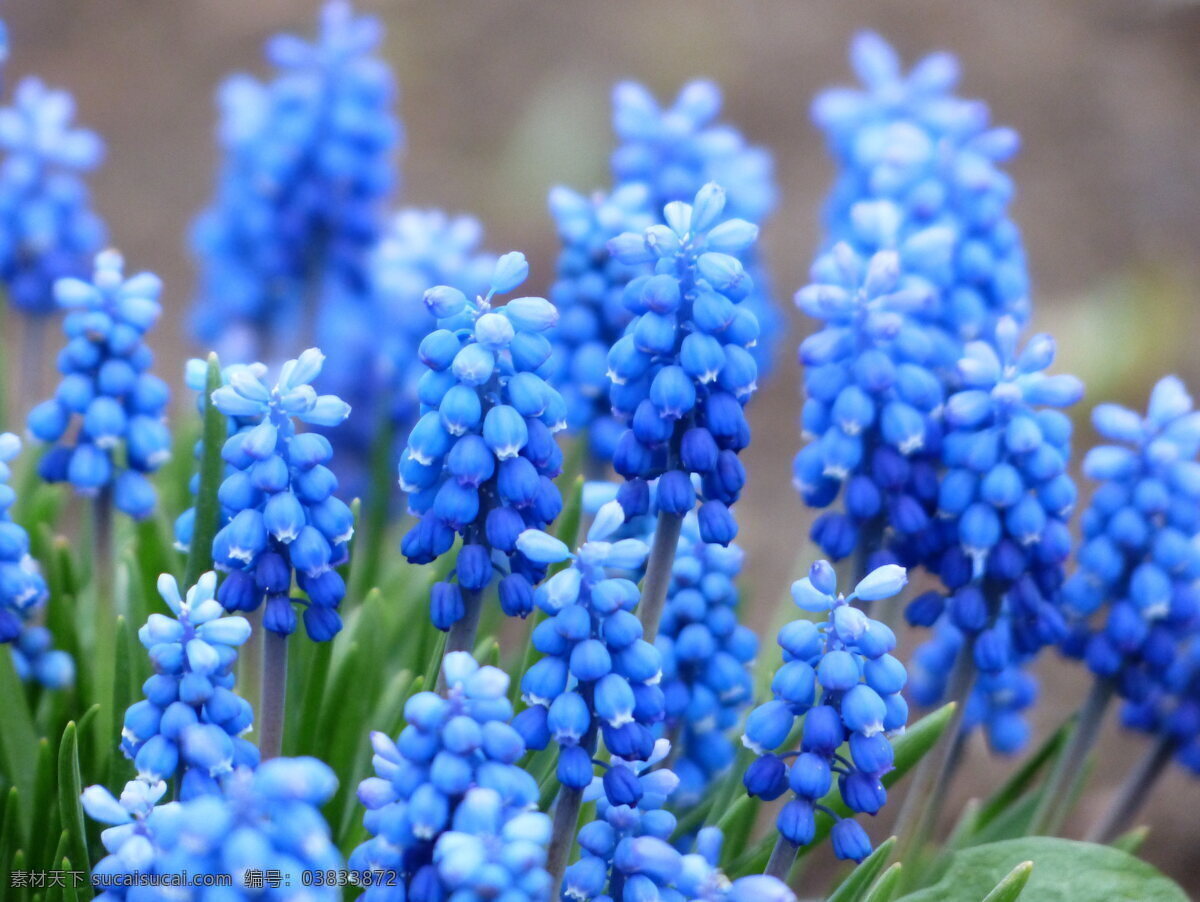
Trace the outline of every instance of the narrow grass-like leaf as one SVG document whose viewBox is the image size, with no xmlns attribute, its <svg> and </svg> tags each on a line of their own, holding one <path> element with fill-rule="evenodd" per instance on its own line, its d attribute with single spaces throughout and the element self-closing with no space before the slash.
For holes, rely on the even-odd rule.
<svg viewBox="0 0 1200 902">
<path fill-rule="evenodd" d="M 1035 784 L 1043 769 L 1053 760 L 1064 743 L 1071 730 L 1071 722 L 1062 725 L 1029 757 L 981 807 L 975 820 L 976 831 L 984 828 L 1008 809 Z"/>
<path fill-rule="evenodd" d="M 994 887 L 984 898 L 981 902 L 1014 902 L 1020 896 L 1029 880 L 1034 867 L 1034 861 L 1026 861 L 1019 864 Z"/>
<path fill-rule="evenodd" d="M 15 786 L 9 788 L 5 798 L 2 823 L 0 823 L 0 887 L 10 887 L 9 866 L 15 849 L 20 843 L 22 838 L 19 825 L 19 791 Z"/>
<path fill-rule="evenodd" d="M 64 836 L 68 837 L 65 848 L 56 858 L 66 855 L 77 861 L 88 862 L 86 831 L 81 801 L 82 783 L 78 750 L 78 741 L 75 722 L 70 722 L 65 729 L 59 749 L 58 768 L 59 807 Z"/>
<path fill-rule="evenodd" d="M 1149 835 L 1150 829 L 1146 824 L 1131 829 L 1117 837 L 1111 844 L 1113 847 L 1132 855 L 1138 852 Z"/>
<path fill-rule="evenodd" d="M 880 845 L 846 877 L 832 894 L 828 897 L 827 902 L 861 902 L 866 898 L 869 888 L 885 867 L 894 850 L 896 843 L 896 837 L 891 837 Z"/>
<path fill-rule="evenodd" d="M 10 649 L 0 649 L 0 749 L 0 760 L 3 764 L 3 772 L 11 784 L 17 788 L 23 798 L 32 798 L 36 767 L 37 737 L 25 689 L 16 672 Z M 32 819 L 32 811 L 23 811 L 21 818 L 22 834 L 27 836 Z"/>
<path fill-rule="evenodd" d="M 212 541 L 219 527 L 220 507 L 217 495 L 223 473 L 221 450 L 226 438 L 227 428 L 226 418 L 212 402 L 212 395 L 222 384 L 220 364 L 216 354 L 211 352 L 207 361 L 206 387 L 203 402 L 203 430 L 199 487 L 195 505 L 195 521 L 184 579 L 185 586 L 192 586 L 201 575 L 212 567 Z"/>
<path fill-rule="evenodd" d="M 898 892 L 903 871 L 903 866 L 901 862 L 896 862 L 887 868 L 863 898 L 863 902 L 890 902 Z"/>
</svg>

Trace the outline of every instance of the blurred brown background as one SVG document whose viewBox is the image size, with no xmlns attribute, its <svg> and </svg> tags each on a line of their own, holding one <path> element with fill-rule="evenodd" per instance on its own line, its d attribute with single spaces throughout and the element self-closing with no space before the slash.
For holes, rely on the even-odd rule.
<svg viewBox="0 0 1200 902">
<path fill-rule="evenodd" d="M 810 97 L 823 85 L 850 80 L 845 47 L 856 28 L 874 27 L 895 43 L 907 60 L 934 49 L 951 49 L 963 58 L 964 94 L 987 99 L 997 120 L 1021 131 L 1025 147 L 1012 168 L 1020 188 L 1014 211 L 1024 230 L 1036 287 L 1035 328 L 1052 331 L 1061 343 L 1060 369 L 1085 377 L 1090 391 L 1078 414 L 1080 447 L 1090 442 L 1085 412 L 1099 400 L 1120 399 L 1140 406 L 1157 376 L 1174 370 L 1200 388 L 1200 357 L 1194 352 L 1200 290 L 1200 4 L 1159 0 L 890 2 L 669 0 L 584 3 L 579 0 L 380 0 L 358 4 L 387 19 L 387 55 L 397 69 L 406 134 L 402 202 L 478 214 L 493 250 L 523 249 L 531 256 L 534 285 L 547 286 L 556 249 L 543 198 L 554 182 L 587 189 L 607 184 L 609 89 L 618 78 L 636 77 L 666 99 L 690 76 L 713 76 L 726 92 L 726 118 L 775 152 L 783 204 L 763 235 L 778 287 L 786 297 L 802 283 L 817 236 L 817 212 L 831 172 L 818 135 L 807 120 Z M 108 160 L 93 181 L 99 209 L 133 268 L 153 268 L 165 278 L 167 316 L 157 335 L 162 375 L 169 377 L 194 350 L 183 331 L 193 272 L 185 250 L 185 228 L 212 188 L 214 88 L 232 70 L 260 71 L 261 43 L 274 30 L 311 30 L 316 0 L 21 0 L 3 5 L 13 47 L 8 79 L 35 73 L 76 93 L 81 119 L 108 141 Z M 752 564 L 753 620 L 766 626 L 783 598 L 809 518 L 789 486 L 789 459 L 796 445 L 797 374 L 791 350 L 808 326 L 792 313 L 784 358 L 754 407 L 756 441 L 748 453 L 751 485 L 740 516 Z M 1200 785 L 1178 772 L 1160 786 L 1147 819 L 1155 828 L 1144 854 L 1200 892 L 1200 861 L 1193 853 Z M 1035 714 L 1042 735 L 1079 702 L 1086 684 L 1074 667 L 1050 659 L 1043 665 L 1046 701 Z M 1100 776 L 1074 827 L 1101 808 L 1114 783 L 1144 745 L 1112 727 L 1101 746 Z M 981 790 L 1012 767 L 975 748 L 961 794 Z"/>
</svg>

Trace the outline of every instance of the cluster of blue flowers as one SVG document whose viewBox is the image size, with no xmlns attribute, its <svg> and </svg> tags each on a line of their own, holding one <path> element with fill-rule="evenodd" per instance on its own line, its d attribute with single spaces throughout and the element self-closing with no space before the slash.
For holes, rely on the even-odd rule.
<svg viewBox="0 0 1200 902">
<path fill-rule="evenodd" d="M 949 622 L 929 641 L 949 648 L 968 640 L 961 652 L 970 654 L 979 673 L 997 674 L 1028 660 L 1042 648 L 1060 642 L 1067 633 L 1060 592 L 1072 543 L 1067 523 L 1078 493 L 1067 469 L 1071 423 L 1057 408 L 1072 405 L 1083 395 L 1083 384 L 1071 376 L 1045 374 L 1055 355 L 1055 342 L 1047 335 L 1035 335 L 1018 351 L 1018 325 L 1006 316 L 997 325 L 993 341 L 968 342 L 957 370 L 964 388 L 947 399 L 944 415 L 946 430 L 941 453 L 947 469 L 939 485 L 938 514 L 942 524 L 953 524 L 954 536 L 932 565 L 951 594 L 928 592 L 911 602 L 906 611 L 910 624 L 929 626 L 944 617 Z M 949 670 L 939 667 L 921 679 L 930 699 L 946 681 Z M 923 662 L 953 662 L 958 653 L 929 654 Z"/>
<path fill-rule="evenodd" d="M 905 245 L 914 252 L 908 262 L 938 290 L 938 300 L 928 319 L 949 340 L 945 347 L 990 335 L 999 316 L 1010 315 L 1022 323 L 1029 318 L 1029 284 L 1025 255 L 1018 228 L 1006 214 L 1014 191 L 1012 179 L 999 166 L 1017 152 L 1020 138 L 1010 129 L 992 126 L 985 103 L 958 98 L 952 93 L 959 76 L 958 62 L 948 53 L 931 54 L 905 75 L 895 51 L 875 33 L 860 33 L 852 43 L 851 62 L 864 87 L 831 89 L 817 95 L 812 116 L 825 133 L 839 171 L 825 211 L 830 242 L 849 241 L 864 255 Z M 865 206 L 881 204 L 887 212 L 867 225 L 860 221 Z M 955 357 L 950 355 L 942 364 L 953 365 Z"/>
<path fill-rule="evenodd" d="M 347 588 L 336 568 L 348 559 L 348 543 L 353 533 L 353 516 L 348 506 L 334 495 L 339 482 L 327 465 L 333 455 L 328 439 L 316 433 L 297 433 L 295 420 L 314 426 L 333 427 L 347 418 L 350 407 L 334 395 L 318 395 L 310 384 L 320 373 L 325 358 L 315 347 L 284 364 L 276 386 L 268 386 L 263 366 L 230 367 L 227 383 L 213 393 L 212 401 L 223 414 L 247 423 L 228 437 L 221 452 L 228 469 L 218 494 L 226 519 L 213 540 L 213 559 L 218 568 L 229 571 L 216 596 L 228 611 L 254 611 L 266 601 L 263 625 L 274 633 L 291 634 L 298 623 L 290 593 L 294 579 L 308 599 L 301 602 L 306 633 L 317 642 L 331 639 L 342 627 L 337 609 Z M 176 523 L 181 543 L 189 544 L 194 514 Z"/>
<path fill-rule="evenodd" d="M 562 787 L 582 789 L 592 784 L 598 735 L 612 754 L 631 761 L 646 761 L 655 749 L 654 727 L 664 716 L 661 657 L 655 647 L 643 638 L 644 626 L 634 612 L 641 598 L 636 583 L 623 576 L 610 576 L 609 571 L 630 572 L 640 569 L 650 549 L 641 539 L 631 538 L 611 540 L 626 518 L 619 501 L 605 503 L 590 527 L 586 541 L 574 555 L 563 542 L 543 532 L 529 529 L 518 538 L 517 547 L 529 558 L 543 565 L 572 561 L 534 592 L 535 603 L 548 616 L 533 629 L 532 645 L 542 656 L 521 678 L 522 697 L 529 706 L 513 722 L 532 749 L 544 748 L 552 738 L 559 747 L 557 774 Z M 638 785 L 626 768 L 608 767 L 603 784 L 612 804 L 637 804 Z"/>
<path fill-rule="evenodd" d="M 0 277 L 13 304 L 23 312 L 42 315 L 56 310 L 53 286 L 60 277 L 85 277 L 95 254 L 103 246 L 106 229 L 92 208 L 88 188 L 80 176 L 100 163 L 104 150 L 103 143 L 94 132 L 71 126 L 75 103 L 68 92 L 49 88 L 37 78 L 26 78 L 17 85 L 11 105 L 0 108 Z"/>
<path fill-rule="evenodd" d="M 905 271 L 900 252 L 882 249 L 866 259 L 844 242 L 819 257 L 812 268 L 813 282 L 796 293 L 797 307 L 825 325 L 800 345 L 806 394 L 802 422 L 807 443 L 796 456 L 793 467 L 794 483 L 807 505 L 824 508 L 841 496 L 843 509 L 825 512 L 813 523 L 812 536 L 825 553 L 837 561 L 858 549 L 866 561 L 883 549 L 887 527 L 893 531 L 886 543 L 921 542 L 932 527 L 931 509 L 936 500 L 937 474 L 930 451 L 939 448 L 943 387 L 932 369 L 934 344 L 917 316 L 933 304 L 933 291 Z"/>
<path fill-rule="evenodd" d="M 1178 646 L 1166 667 L 1138 698 L 1127 701 L 1122 710 L 1122 722 L 1126 727 L 1157 737 L 1164 742 L 1176 761 L 1194 776 L 1200 777 L 1200 639 L 1193 633 Z"/>
<path fill-rule="evenodd" d="M 74 678 L 74 662 L 68 653 L 52 648 L 52 635 L 38 620 L 48 599 L 48 588 L 37 563 L 30 553 L 29 536 L 23 527 L 12 519 L 11 510 L 17 497 L 10 483 L 12 473 L 10 465 L 21 449 L 20 439 L 12 433 L 0 433 L 0 643 L 11 643 L 13 661 L 20 678 L 52 689 L 63 688 L 71 684 Z"/>
<path fill-rule="evenodd" d="M 382 205 L 394 185 L 392 157 L 402 135 L 392 111 L 395 92 L 391 70 L 375 55 L 383 31 L 377 19 L 356 16 L 346 0 L 329 0 L 322 9 L 319 34 L 313 43 L 292 35 L 277 35 L 266 46 L 266 57 L 278 74 L 266 84 L 244 75 L 231 78 L 220 90 L 222 163 L 215 199 L 195 224 L 194 248 L 201 265 L 201 288 L 193 316 L 201 340 L 215 344 L 224 359 L 242 363 L 302 340 L 317 317 L 316 303 L 327 296 L 335 303 L 358 303 L 368 290 L 368 255 L 382 227 Z M 261 347 L 267 337 L 280 343 L 277 347 Z"/>
<path fill-rule="evenodd" d="M 849 602 L 871 602 L 893 597 L 908 582 L 905 569 L 893 564 L 877 568 L 859 582 L 849 597 L 838 594 L 833 567 L 820 560 L 792 588 L 793 601 L 803 610 L 828 616 L 822 625 L 805 618 L 789 622 L 777 636 L 786 661 L 771 682 L 773 699 L 753 709 L 746 722 L 743 743 L 761 756 L 745 771 L 744 784 L 750 794 L 772 801 L 790 790 L 794 797 L 780 810 L 776 824 L 783 838 L 798 847 L 813 841 L 818 810 L 835 818 L 832 834 L 833 850 L 840 859 L 863 860 L 871 851 L 870 839 L 853 818 L 841 818 L 820 804 L 836 780 L 841 798 L 852 811 L 875 815 L 888 798 L 880 778 L 893 767 L 893 751 L 886 734 L 904 728 L 909 710 L 901 693 L 907 677 L 903 664 L 890 654 L 897 641 L 888 626 L 867 616 Z M 798 717 L 804 718 L 799 751 L 774 752 L 788 742 Z M 839 750 L 848 742 L 850 758 L 843 757 Z"/>
<path fill-rule="evenodd" d="M 319 809 L 335 792 L 338 781 L 330 768 L 315 758 L 275 758 L 254 768 L 240 767 L 225 776 L 213 791 L 186 801 L 157 804 L 166 792 L 166 782 L 129 781 L 118 800 L 104 786 L 89 786 L 82 794 L 83 809 L 96 821 L 110 825 L 101 835 L 107 855 L 91 869 L 92 881 L 104 890 L 97 898 L 105 902 L 163 898 L 175 889 L 210 885 L 205 880 L 232 880 L 228 887 L 217 881 L 203 894 L 233 900 L 262 898 L 261 874 L 279 873 L 279 898 L 302 898 L 330 902 L 341 898 L 342 891 L 335 882 L 314 884 L 313 874 L 337 873 L 343 862 Z"/>
<path fill-rule="evenodd" d="M 1095 407 L 1092 418 L 1096 431 L 1112 442 L 1091 448 L 1083 461 L 1084 474 L 1099 484 L 1082 519 L 1083 541 L 1077 553 L 1078 567 L 1063 589 L 1067 610 L 1076 620 L 1064 647 L 1068 654 L 1082 658 L 1098 679 L 1111 679 L 1124 697 L 1139 700 L 1168 671 L 1183 642 L 1193 633 L 1200 613 L 1200 460 L 1200 415 L 1181 380 L 1169 375 L 1155 384 L 1145 415 L 1111 403 Z M 1099 623 L 1090 615 L 1104 612 Z"/>
<path fill-rule="evenodd" d="M 365 900 L 430 900 L 448 898 L 466 901 L 501 898 L 515 902 L 547 902 L 551 881 L 544 867 L 551 828 L 549 816 L 537 811 L 538 787 L 531 775 L 517 765 L 527 748 L 519 732 L 509 724 L 514 710 L 506 695 L 510 678 L 497 668 L 479 665 L 467 652 L 450 652 L 442 662 L 446 693 L 421 692 L 408 699 L 403 713 L 407 724 L 395 742 L 382 733 L 372 733 L 375 774 L 359 784 L 358 797 L 367 809 L 363 823 L 372 836 L 352 853 L 349 864 L 353 870 L 390 872 L 398 875 L 400 886 L 372 886 L 364 895 Z"/>
<path fill-rule="evenodd" d="M 744 562 L 744 551 L 736 545 L 722 546 L 701 541 L 695 515 L 685 517 L 675 557 L 667 600 L 655 644 L 662 658 L 663 674 L 661 686 L 666 702 L 666 727 L 677 754 L 672 766 L 681 783 L 673 802 L 684 807 L 698 802 L 714 779 L 734 763 L 735 750 L 729 734 L 753 696 L 753 682 L 748 667 L 757 655 L 759 642 L 754 631 L 738 622 L 739 591 L 736 582 Z"/>
<path fill-rule="evenodd" d="M 705 183 L 716 182 L 728 192 L 727 213 L 761 225 L 777 201 L 771 159 L 764 149 L 748 146 L 737 129 L 715 122 L 721 107 L 720 91 L 712 82 L 698 81 L 685 86 L 672 106 L 663 110 L 645 88 L 629 81 L 618 85 L 613 94 L 613 126 L 620 143 L 612 157 L 614 190 L 587 198 L 560 186 L 550 192 L 549 205 L 563 244 L 551 297 L 564 315 L 555 336 L 557 362 L 552 381 L 561 388 L 568 405 L 568 421 L 572 431 L 586 431 L 594 459 L 611 461 L 622 430 L 611 414 L 606 356 L 633 316 L 623 300 L 627 285 L 637 276 L 650 273 L 649 263 L 615 260 L 607 242 L 626 232 L 641 232 L 662 220 L 662 210 L 673 201 L 690 201 Z M 743 261 L 751 272 L 748 294 L 740 301 L 761 322 L 761 340 L 750 347 L 762 372 L 769 368 L 780 332 L 778 311 L 768 291 L 766 272 L 755 260 L 753 249 L 746 248 Z"/>
<path fill-rule="evenodd" d="M 527 528 L 539 529 L 555 519 L 562 507 L 561 493 L 551 480 L 561 471 L 562 455 L 553 434 L 565 426 L 565 406 L 561 395 L 542 376 L 552 346 L 544 333 L 557 322 L 557 311 L 548 300 L 532 297 L 516 298 L 493 310 L 493 298 L 521 286 L 529 272 L 524 255 L 511 251 L 497 261 L 487 294 L 473 301 L 452 286 L 440 286 L 427 292 L 424 303 L 437 319 L 437 327 L 420 343 L 419 356 L 427 369 L 418 386 L 422 415 L 411 430 L 399 467 L 400 486 L 408 495 L 409 509 L 420 520 L 403 536 L 402 551 L 412 563 L 429 563 L 449 551 L 457 534 L 463 538 L 455 570 L 456 581 L 436 583 L 431 600 L 431 617 L 438 629 L 447 630 L 467 614 L 466 592 L 476 596 L 492 582 L 496 568 L 506 569 L 499 584 L 500 603 L 508 615 L 526 616 L 533 608 L 533 586 L 545 575 L 544 567 L 528 559 L 516 546 L 517 537 Z"/>
<path fill-rule="evenodd" d="M 180 801 L 219 792 L 218 780 L 236 767 L 255 767 L 259 757 L 256 747 L 241 736 L 252 728 L 254 714 L 249 704 L 233 691 L 238 648 L 250 638 L 250 623 L 240 616 L 226 616 L 216 597 L 216 573 L 209 571 L 182 598 L 175 578 L 164 573 L 158 580 L 158 591 L 174 616 L 152 613 L 137 637 L 147 651 L 156 672 L 142 685 L 146 698 L 133 704 L 125 713 L 120 750 L 137 765 L 139 779 L 148 783 L 173 781 Z"/>
<path fill-rule="evenodd" d="M 637 278 L 626 288 L 625 303 L 634 316 L 608 355 L 613 414 L 627 425 L 615 449 L 613 466 L 629 482 L 621 497 L 627 516 L 644 514 L 650 501 L 646 481 L 656 478 L 658 511 L 681 517 L 701 500 L 698 517 L 701 540 L 726 545 L 736 537 L 737 525 L 729 508 L 738 498 L 745 482 L 745 471 L 737 453 L 749 443 L 750 430 L 742 409 L 757 388 L 757 364 L 747 349 L 758 339 L 759 323 L 742 303 L 752 284 L 739 256 L 756 241 L 758 227 L 743 219 L 724 219 L 725 192 L 712 182 L 699 190 L 692 205 L 674 201 L 664 209 L 668 225 L 654 226 L 640 234 L 626 233 L 609 242 L 614 258 L 627 264 L 654 262 L 656 274 Z M 699 493 L 691 480 L 693 473 L 701 479 Z"/>
<path fill-rule="evenodd" d="M 57 366 L 63 377 L 52 399 L 40 403 L 29 413 L 28 427 L 36 439 L 56 445 L 40 460 L 39 473 L 49 482 L 69 482 L 79 493 L 90 496 L 111 491 L 116 508 L 139 520 L 153 513 L 157 494 L 147 477 L 170 457 L 170 438 L 164 419 L 169 392 L 166 382 L 149 372 L 154 356 L 143 339 L 160 315 L 161 280 L 147 271 L 125 279 L 123 258 L 113 250 L 96 255 L 94 276 L 90 282 L 70 277 L 59 280 L 53 289 L 58 305 L 67 311 L 62 328 L 68 341 L 58 356 Z M 75 422 L 78 428 L 73 436 L 67 434 Z"/>
</svg>

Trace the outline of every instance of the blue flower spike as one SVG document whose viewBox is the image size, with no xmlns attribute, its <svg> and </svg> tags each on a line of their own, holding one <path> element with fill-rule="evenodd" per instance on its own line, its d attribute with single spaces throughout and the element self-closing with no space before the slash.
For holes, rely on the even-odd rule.
<svg viewBox="0 0 1200 902">
<path fill-rule="evenodd" d="M 222 85 L 217 99 L 222 113 L 218 136 L 222 157 L 214 198 L 195 223 L 191 244 L 200 266 L 200 288 L 192 314 L 198 334 L 228 362 L 247 362 L 258 357 L 280 357 L 279 351 L 293 346 L 317 319 L 316 298 L 338 299 L 345 292 L 359 299 L 368 285 L 368 257 L 384 225 L 383 205 L 395 182 L 393 157 L 401 141 L 401 129 L 393 111 L 396 91 L 390 69 L 376 53 L 383 37 L 379 20 L 357 15 L 347 0 L 329 0 L 322 6 L 317 37 L 311 41 L 291 34 L 274 35 L 264 52 L 274 77 L 262 83 L 248 75 L 235 75 Z"/>
<path fill-rule="evenodd" d="M 531 776 L 516 764 L 527 751 L 520 733 L 510 725 L 513 711 L 507 698 L 508 676 L 495 667 L 481 666 L 467 652 L 451 652 L 443 659 L 443 693 L 421 692 L 408 699 L 404 712 L 406 725 L 395 741 L 380 732 L 371 734 L 375 775 L 360 782 L 357 795 L 365 807 L 364 826 L 372 836 L 351 853 L 350 868 L 360 871 L 379 871 L 396 875 L 400 888 L 375 884 L 364 893 L 366 902 L 388 902 L 395 899 L 503 899 L 515 902 L 548 902 L 549 877 L 545 869 L 546 847 L 550 839 L 550 818 L 537 810 L 539 788 Z"/>
<path fill-rule="evenodd" d="M 254 715 L 248 702 L 233 691 L 238 650 L 250 637 L 250 622 L 239 616 L 226 616 L 216 597 L 216 572 L 209 571 L 182 595 L 174 577 L 164 574 L 158 579 L 158 590 L 172 615 L 153 613 L 138 632 L 139 641 L 148 652 L 155 672 L 143 685 L 144 698 L 125 711 L 120 750 L 137 765 L 138 779 L 152 785 L 165 780 L 175 785 L 179 801 L 220 792 L 218 782 L 237 767 L 255 767 L 259 760 L 258 750 L 243 736 L 253 728 Z"/>
<path fill-rule="evenodd" d="M 555 519 L 563 504 L 553 480 L 561 471 L 562 455 L 553 435 L 565 427 L 566 408 L 561 395 L 543 378 L 552 347 L 545 333 L 556 323 L 559 314 L 549 300 L 521 296 L 498 306 L 497 296 L 511 292 L 525 281 L 529 269 L 523 253 L 509 252 L 497 260 L 487 293 L 473 300 L 452 286 L 438 286 L 425 293 L 425 305 L 437 322 L 421 343 L 419 353 L 426 368 L 418 386 L 422 413 L 412 429 L 399 465 L 399 485 L 408 495 L 409 511 L 419 518 L 402 539 L 401 551 L 411 563 L 427 564 L 449 552 L 457 535 L 463 539 L 452 578 L 433 586 L 430 617 L 437 628 L 449 632 L 447 650 L 460 651 L 473 647 L 482 594 L 498 576 L 499 601 L 506 614 L 524 617 L 533 610 L 533 586 L 545 576 L 545 564 L 532 559 L 517 547 L 517 537 L 527 529 L 540 529 Z"/>
<path fill-rule="evenodd" d="M 310 384 L 321 372 L 325 357 L 313 347 L 283 365 L 276 385 L 266 383 L 264 366 L 232 368 L 228 382 L 213 393 L 213 404 L 228 417 L 244 424 L 225 441 L 221 455 L 229 468 L 218 495 L 227 519 L 212 541 L 215 566 L 227 572 L 217 597 L 229 611 L 254 611 L 265 603 L 263 626 L 277 635 L 291 634 L 297 626 L 296 605 L 302 606 L 305 631 L 314 641 L 329 641 L 342 627 L 337 609 L 347 590 L 337 568 L 346 563 L 354 525 L 350 508 L 334 495 L 339 483 L 328 465 L 333 451 L 325 436 L 296 430 L 296 421 L 315 427 L 334 427 L 348 418 L 350 407 L 334 394 L 318 395 Z M 307 598 L 290 598 L 293 580 Z"/>
<path fill-rule="evenodd" d="M 263 873 L 279 873 L 279 898 L 334 902 L 342 897 L 342 888 L 325 882 L 310 887 L 315 875 L 335 874 L 344 866 L 320 808 L 337 789 L 337 779 L 330 768 L 313 757 L 275 758 L 254 768 L 240 767 L 228 774 L 214 791 L 185 801 L 157 804 L 165 792 L 165 784 L 130 780 L 117 800 L 102 786 L 90 786 L 82 793 L 82 806 L 91 818 L 109 826 L 101 834 L 107 854 L 92 870 L 92 878 L 105 887 L 101 899 L 118 900 L 145 898 L 136 888 L 143 885 L 168 886 L 204 885 L 220 887 L 221 898 L 236 900 L 261 898 Z"/>
<path fill-rule="evenodd" d="M 97 254 L 92 281 L 66 277 L 54 284 L 55 301 L 64 310 L 63 331 L 68 341 L 57 357 L 57 367 L 62 376 L 53 398 L 36 405 L 28 416 L 28 428 L 35 438 L 52 446 L 39 462 L 39 473 L 48 483 L 67 482 L 79 493 L 90 498 L 110 494 L 117 509 L 138 520 L 152 515 L 158 498 L 149 478 L 170 457 L 170 438 L 164 418 L 170 391 L 164 381 L 149 371 L 154 358 L 144 339 L 161 314 L 160 297 L 162 285 L 158 277 L 147 271 L 125 279 L 123 257 L 113 250 Z"/>
<path fill-rule="evenodd" d="M 99 165 L 104 153 L 103 141 L 93 132 L 71 125 L 75 104 L 69 93 L 47 87 L 40 79 L 29 77 L 17 84 L 11 105 L 0 108 L 0 278 L 13 305 L 23 313 L 44 316 L 57 310 L 55 284 L 60 277 L 86 278 L 96 253 L 103 248 L 106 230 L 103 222 L 92 208 L 88 188 L 81 176 Z"/>
<path fill-rule="evenodd" d="M 36 683 L 49 689 L 62 689 L 74 681 L 74 661 L 67 652 L 53 648 L 53 638 L 47 628 L 40 624 L 49 596 L 49 590 L 37 562 L 30 553 L 29 536 L 23 527 L 12 519 L 10 510 L 17 498 L 10 484 L 12 476 L 11 464 L 22 448 L 20 439 L 12 433 L 0 433 L 0 643 L 10 643 L 15 669 L 23 681 Z"/>
<path fill-rule="evenodd" d="M 897 641 L 888 626 L 867 616 L 850 602 L 877 602 L 894 597 L 907 583 L 906 569 L 894 564 L 879 567 L 862 579 L 849 597 L 838 594 L 833 567 L 820 560 L 792 588 L 793 601 L 804 612 L 825 615 L 822 623 L 800 618 L 784 626 L 777 637 L 785 658 L 772 683 L 772 699 L 754 709 L 747 719 L 742 743 L 760 756 L 746 771 L 743 781 L 749 794 L 768 800 L 791 794 L 776 820 L 780 836 L 766 873 L 784 879 L 798 848 L 811 842 L 815 835 L 815 815 L 820 810 L 834 819 L 832 839 L 835 856 L 858 861 L 870 854 L 871 844 L 863 828 L 853 818 L 841 818 L 820 803 L 836 784 L 841 798 L 853 812 L 875 815 L 888 799 L 880 778 L 893 768 L 893 752 L 888 736 L 905 728 L 908 710 L 901 692 L 907 679 L 904 665 L 891 654 Z M 799 719 L 803 719 L 799 747 L 780 752 Z M 839 751 L 848 743 L 849 758 Z"/>
</svg>

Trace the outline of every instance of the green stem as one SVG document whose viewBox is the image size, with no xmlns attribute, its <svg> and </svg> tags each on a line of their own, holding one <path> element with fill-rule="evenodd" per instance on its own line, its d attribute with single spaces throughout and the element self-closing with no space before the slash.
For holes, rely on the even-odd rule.
<svg viewBox="0 0 1200 902">
<path fill-rule="evenodd" d="M 786 883 L 791 869 L 795 862 L 799 847 L 796 843 L 781 835 L 777 839 L 765 869 L 764 873 Z"/>
<path fill-rule="evenodd" d="M 475 590 L 462 590 L 465 608 L 464 615 L 452 625 L 447 635 L 443 656 L 455 651 L 473 652 L 482 608 L 482 592 Z M 445 687 L 443 670 L 439 669 L 436 691 L 440 693 Z"/>
<path fill-rule="evenodd" d="M 561 786 L 554 806 L 551 843 L 548 852 L 546 869 L 551 878 L 552 891 L 549 898 L 556 899 L 562 896 L 561 887 L 569 856 L 575 842 L 584 789 Z M 595 757 L 598 741 L 598 727 L 594 718 L 580 744 L 590 757 Z M 589 710 L 593 709 L 594 686 L 586 685 L 582 691 Z"/>
<path fill-rule="evenodd" d="M 1093 825 L 1085 838 L 1090 842 L 1109 844 L 1127 830 L 1145 803 L 1158 780 L 1165 771 L 1170 760 L 1177 748 L 1176 742 L 1164 732 L 1159 734 L 1152 746 L 1129 774 L 1102 818 Z"/>
<path fill-rule="evenodd" d="M 286 705 L 288 636 L 264 629 L 263 649 L 261 729 L 260 737 L 260 753 L 264 760 L 280 756 L 282 746 Z"/>
<path fill-rule="evenodd" d="M 680 515 L 659 512 L 642 589 L 642 595 L 639 613 L 643 623 L 645 641 L 654 643 L 665 604 L 683 520 Z"/>
<path fill-rule="evenodd" d="M 1062 827 L 1085 772 L 1084 764 L 1094 746 L 1115 689 L 1113 681 L 1107 678 L 1096 680 L 1077 716 L 1076 723 L 1066 747 L 1059 753 L 1052 770 L 1041 791 L 1041 796 L 1030 825 L 1028 835 L 1055 835 Z"/>
</svg>

